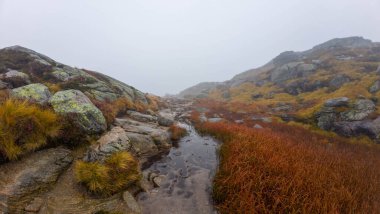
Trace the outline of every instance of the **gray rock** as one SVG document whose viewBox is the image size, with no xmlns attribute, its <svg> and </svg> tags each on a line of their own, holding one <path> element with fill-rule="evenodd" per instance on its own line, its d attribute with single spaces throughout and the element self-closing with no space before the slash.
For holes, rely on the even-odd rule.
<svg viewBox="0 0 380 214">
<path fill-rule="evenodd" d="M 155 155 L 158 154 L 159 151 L 157 145 L 155 144 L 153 138 L 148 135 L 141 134 L 129 132 L 127 134 L 129 138 L 133 148 L 134 152 L 138 155 L 144 158 L 146 157 L 150 157 Z"/>
<path fill-rule="evenodd" d="M 57 113 L 67 117 L 71 117 L 75 121 L 78 126 L 88 133 L 98 133 L 106 130 L 107 126 L 106 121 L 102 113 L 89 99 L 89 98 L 80 91 L 76 90 L 67 90 L 58 92 L 52 96 L 49 102 Z"/>
<path fill-rule="evenodd" d="M 329 83 L 329 87 L 335 90 L 336 89 L 340 88 L 344 84 L 351 81 L 349 77 L 347 75 L 341 74 L 336 75 L 333 79 L 331 79 Z"/>
<path fill-rule="evenodd" d="M 306 64 L 302 62 L 293 62 L 286 64 L 276 69 L 272 72 L 270 77 L 272 81 L 277 83 L 286 81 L 287 80 L 302 77 L 306 77 L 310 75 L 315 69 L 316 71 L 316 66 L 312 64 Z"/>
<path fill-rule="evenodd" d="M 118 126 L 116 126 L 102 136 L 97 142 L 97 144 L 93 145 L 88 149 L 86 154 L 84 158 L 84 161 L 92 162 L 95 161 L 102 161 L 106 158 L 117 152 L 122 151 L 130 151 L 132 146 L 125 130 Z"/>
<path fill-rule="evenodd" d="M 158 117 L 158 124 L 162 126 L 170 126 L 174 124 L 174 119 L 165 115 L 160 114 Z"/>
<path fill-rule="evenodd" d="M 342 121 L 335 123 L 334 127 L 334 131 L 340 134 L 341 135 L 349 137 L 354 136 L 366 135 L 373 139 L 378 143 L 380 142 L 380 117 L 376 118 L 378 119 L 373 120 L 355 121 L 351 122 L 347 121 Z"/>
<path fill-rule="evenodd" d="M 377 74 L 380 74 L 380 65 L 379 65 L 376 71 Z"/>
<path fill-rule="evenodd" d="M 33 153 L 23 158 L 19 161 L 8 163 L 0 166 L 0 211 L 7 213 L 21 213 L 25 206 L 29 204 L 34 199 L 36 195 L 50 188 L 52 184 L 56 181 L 63 170 L 72 162 L 73 158 L 69 150 L 61 148 L 53 148 Z"/>
<path fill-rule="evenodd" d="M 26 74 L 22 72 L 20 72 L 16 70 L 9 70 L 7 73 L 3 74 L 3 78 L 7 79 L 9 78 L 13 78 L 15 77 L 20 78 L 26 81 L 26 82 L 30 82 L 29 75 Z"/>
<path fill-rule="evenodd" d="M 132 194 L 127 191 L 125 191 L 122 196 L 124 203 L 125 201 L 128 207 L 129 207 L 132 212 L 137 213 L 141 213 L 141 209 L 139 205 L 135 199 L 132 195 Z"/>
<path fill-rule="evenodd" d="M 317 123 L 318 127 L 324 130 L 330 130 L 334 127 L 333 126 L 337 119 L 337 113 L 335 112 L 333 107 L 324 107 L 318 112 L 317 117 Z"/>
<path fill-rule="evenodd" d="M 24 210 L 27 212 L 37 213 L 40 209 L 43 203 L 44 202 L 42 198 L 35 198 L 31 203 L 26 206 Z"/>
<path fill-rule="evenodd" d="M 271 123 L 272 121 L 273 120 L 269 117 L 259 116 L 253 116 L 250 118 L 254 121 L 261 121 L 267 123 Z"/>
<path fill-rule="evenodd" d="M 160 187 L 163 182 L 165 178 L 165 177 L 164 175 L 160 175 L 158 176 L 157 176 L 152 179 L 152 184 L 153 182 L 154 187 Z"/>
<path fill-rule="evenodd" d="M 349 101 L 349 98 L 345 97 L 340 97 L 338 98 L 330 99 L 325 102 L 324 105 L 326 107 L 336 107 L 347 106 Z"/>
<path fill-rule="evenodd" d="M 380 80 L 376 80 L 370 87 L 369 90 L 370 93 L 375 93 L 379 91 L 380 89 Z"/>
<path fill-rule="evenodd" d="M 342 120 L 347 121 L 357 121 L 362 120 L 369 116 L 369 114 L 370 114 L 376 110 L 376 107 L 373 101 L 366 99 L 360 99 L 356 101 L 352 109 L 349 110 L 341 113 L 341 116 Z"/>
<path fill-rule="evenodd" d="M 211 118 L 207 119 L 208 122 L 215 123 L 219 122 L 223 120 L 223 118 L 214 117 L 216 118 Z"/>
<path fill-rule="evenodd" d="M 157 122 L 157 117 L 150 115 L 139 113 L 141 112 L 133 111 L 130 110 L 126 112 L 128 113 L 128 114 L 131 118 L 140 122 L 153 122 L 153 123 Z"/>
<path fill-rule="evenodd" d="M 263 127 L 261 125 L 257 124 L 255 124 L 253 128 L 258 129 L 262 129 Z"/>
<path fill-rule="evenodd" d="M 8 88 L 8 84 L 0 80 L 0 90 Z"/>
<path fill-rule="evenodd" d="M 44 85 L 39 83 L 34 83 L 36 84 L 31 84 L 17 88 L 13 89 L 11 92 L 11 96 L 20 99 L 25 99 L 41 104 L 47 104 L 51 96 L 51 94 L 48 88 Z"/>
</svg>

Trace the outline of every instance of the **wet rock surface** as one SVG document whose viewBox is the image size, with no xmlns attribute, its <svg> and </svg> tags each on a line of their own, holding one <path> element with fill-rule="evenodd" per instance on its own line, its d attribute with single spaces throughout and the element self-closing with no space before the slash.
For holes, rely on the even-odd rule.
<svg viewBox="0 0 380 214">
<path fill-rule="evenodd" d="M 177 148 L 173 147 L 167 156 L 165 156 L 160 160 L 154 163 L 144 171 L 144 177 L 150 184 L 147 191 L 138 195 L 138 201 L 142 209 L 142 213 L 148 214 L 173 213 L 181 214 L 192 213 L 196 214 L 209 213 L 216 213 L 213 207 L 211 196 L 211 189 L 212 181 L 217 165 L 217 156 L 216 152 L 218 147 L 218 143 L 210 137 L 202 137 L 191 126 L 183 125 L 187 128 L 189 135 L 180 140 Z"/>
<path fill-rule="evenodd" d="M 72 162 L 73 158 L 69 150 L 62 148 L 55 148 L 53 149 L 49 149 L 34 153 L 21 159 L 21 160 L 0 166 L 0 212 L 11 213 L 22 213 L 25 206 L 29 203 L 40 193 L 49 189 L 57 180 L 62 171 Z M 39 206 L 37 202 L 28 205 L 26 209 L 35 209 Z"/>
</svg>

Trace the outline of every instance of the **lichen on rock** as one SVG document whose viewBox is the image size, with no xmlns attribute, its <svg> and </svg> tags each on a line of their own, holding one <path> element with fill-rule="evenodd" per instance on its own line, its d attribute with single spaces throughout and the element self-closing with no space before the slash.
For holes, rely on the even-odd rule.
<svg viewBox="0 0 380 214">
<path fill-rule="evenodd" d="M 58 92 L 52 96 L 49 102 L 57 113 L 70 118 L 75 121 L 78 126 L 88 133 L 98 133 L 107 129 L 106 121 L 102 113 L 90 100 L 85 94 L 78 90 L 71 90 L 67 90 Z"/>
</svg>

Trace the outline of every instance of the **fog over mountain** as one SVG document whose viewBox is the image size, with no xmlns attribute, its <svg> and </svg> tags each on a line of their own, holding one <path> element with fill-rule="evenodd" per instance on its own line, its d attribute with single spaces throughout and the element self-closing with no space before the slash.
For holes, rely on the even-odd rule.
<svg viewBox="0 0 380 214">
<path fill-rule="evenodd" d="M 156 1 L 152 0 L 106 1 L 85 0 L 81 1 L 70 0 L 60 1 L 38 0 L 0 0 L 0 48 L 16 45 L 24 46 L 76 67 L 100 71 L 144 91 L 162 95 L 166 93 L 176 93 L 183 89 L 200 82 L 209 81 L 224 81 L 243 71 L 263 65 L 279 53 L 288 50 L 304 50 L 330 39 L 357 35 L 376 41 L 380 41 L 380 12 L 380 0 L 327 0 L 251 1 L 245 0 L 237 2 L 224 0 L 164 0 Z"/>
</svg>

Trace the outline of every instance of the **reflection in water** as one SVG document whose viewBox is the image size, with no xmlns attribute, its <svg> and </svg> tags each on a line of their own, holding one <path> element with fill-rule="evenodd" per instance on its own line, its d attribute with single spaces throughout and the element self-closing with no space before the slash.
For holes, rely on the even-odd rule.
<svg viewBox="0 0 380 214">
<path fill-rule="evenodd" d="M 173 147 L 167 156 L 156 162 L 144 171 L 158 174 L 161 181 L 160 187 L 154 189 L 148 193 L 139 193 L 138 200 L 143 210 L 143 213 L 150 214 L 171 214 L 169 213 L 178 214 L 192 213 L 196 214 L 211 213 L 216 213 L 213 207 L 211 199 L 211 189 L 212 181 L 217 165 L 217 155 L 216 151 L 218 144 L 215 140 L 209 137 L 203 137 L 198 134 L 191 125 L 181 125 L 187 128 L 189 135 L 185 137 L 178 143 L 178 147 Z"/>
</svg>

